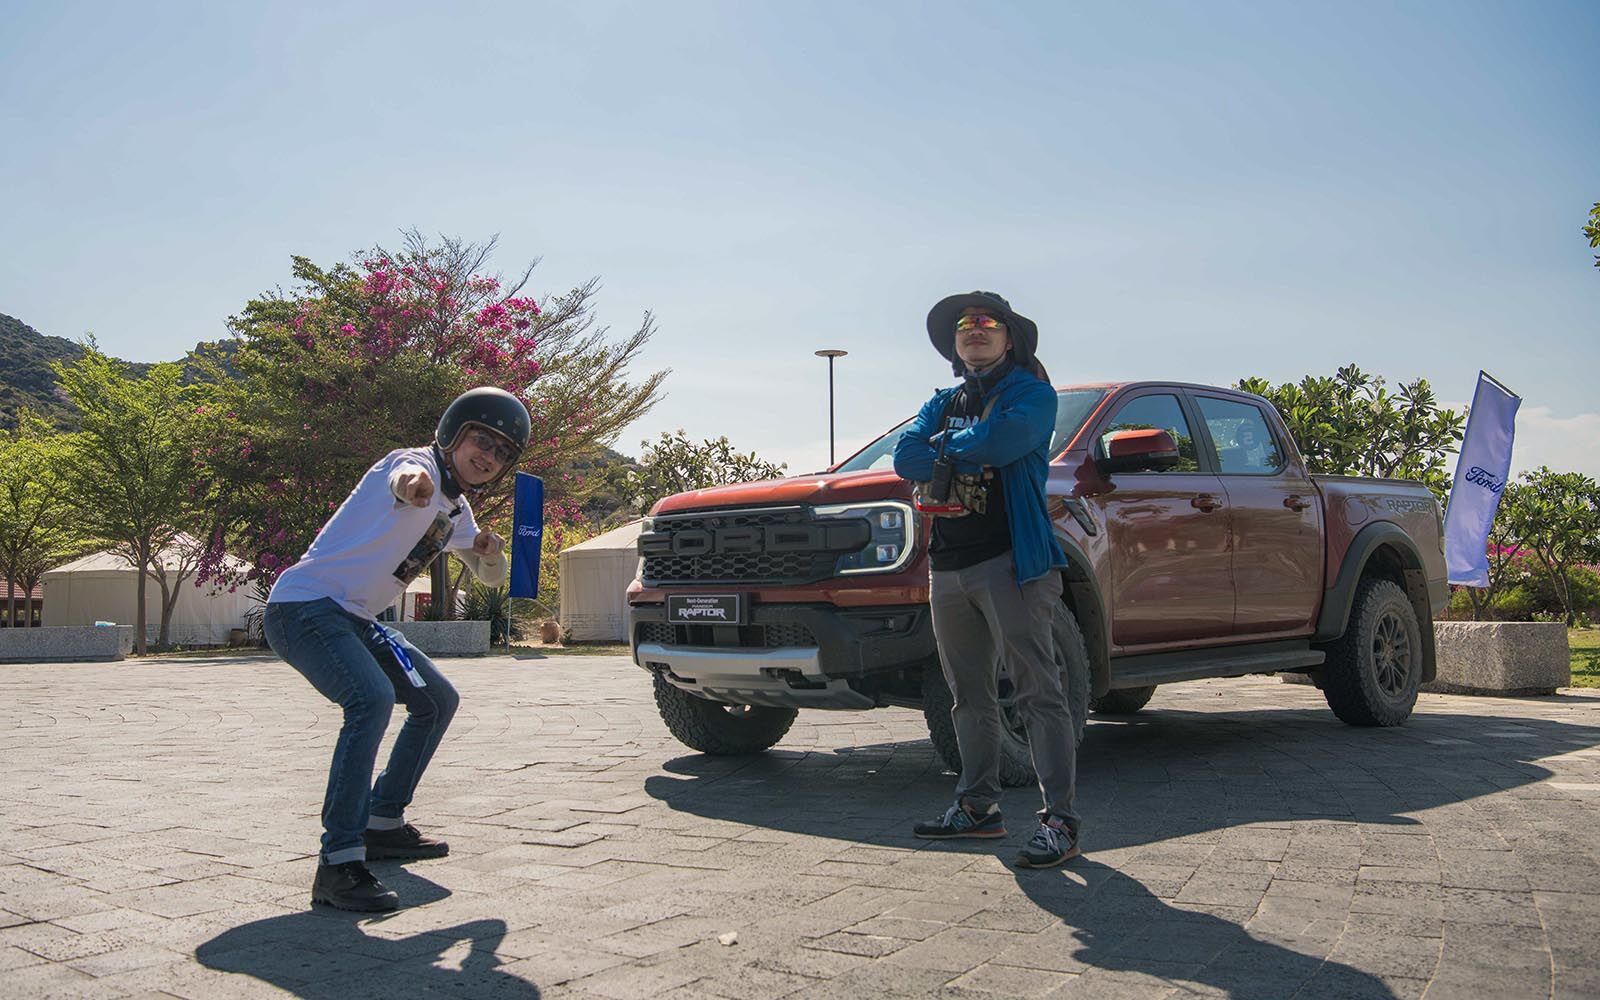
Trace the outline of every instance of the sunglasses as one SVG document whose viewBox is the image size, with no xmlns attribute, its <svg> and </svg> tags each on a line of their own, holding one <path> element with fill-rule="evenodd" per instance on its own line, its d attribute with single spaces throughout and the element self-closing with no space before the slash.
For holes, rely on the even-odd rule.
<svg viewBox="0 0 1600 1000">
<path fill-rule="evenodd" d="M 1004 322 L 988 315 L 979 313 L 961 316 L 956 321 L 955 330 L 959 332 L 975 329 L 992 330 L 1005 328 Z"/>
<path fill-rule="evenodd" d="M 518 450 L 498 437 L 486 431 L 474 429 L 468 432 L 468 440 L 480 451 L 491 455 L 502 465 L 508 465 L 518 457 Z"/>
</svg>

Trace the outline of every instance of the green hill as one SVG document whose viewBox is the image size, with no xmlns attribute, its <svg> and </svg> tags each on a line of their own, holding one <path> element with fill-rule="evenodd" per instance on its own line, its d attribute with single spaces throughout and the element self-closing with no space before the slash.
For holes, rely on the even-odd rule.
<svg viewBox="0 0 1600 1000">
<path fill-rule="evenodd" d="M 49 366 L 51 362 L 76 359 L 82 352 L 81 346 L 63 338 L 43 335 L 26 324 L 8 315 L 0 314 L 0 357 L 5 361 L 0 366 L 0 427 L 9 428 L 15 426 L 17 409 L 26 405 L 64 431 L 76 425 L 71 405 L 55 396 L 56 380 Z"/>
<path fill-rule="evenodd" d="M 76 410 L 57 393 L 57 381 L 49 365 L 57 361 L 74 361 L 82 355 L 83 348 L 79 343 L 59 337 L 45 335 L 12 316 L 0 313 L 0 386 L 0 430 L 15 427 L 18 408 L 26 406 L 49 421 L 59 430 L 69 431 L 77 429 Z M 214 344 L 199 344 L 196 348 L 212 347 L 220 351 L 223 358 L 228 358 L 235 346 L 231 340 Z M 130 363 L 127 368 L 134 377 L 143 376 L 151 367 L 150 363 Z M 186 376 L 195 377 L 194 367 L 186 365 Z"/>
</svg>

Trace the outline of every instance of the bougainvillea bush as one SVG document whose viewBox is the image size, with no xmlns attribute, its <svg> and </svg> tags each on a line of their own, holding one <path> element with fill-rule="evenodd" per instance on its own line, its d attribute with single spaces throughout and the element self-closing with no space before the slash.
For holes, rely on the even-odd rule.
<svg viewBox="0 0 1600 1000">
<path fill-rule="evenodd" d="M 391 449 L 428 444 L 444 407 L 459 393 L 474 386 L 498 386 L 522 398 L 532 417 L 532 440 L 518 468 L 544 477 L 553 518 L 559 521 L 587 486 L 582 478 L 561 474 L 562 465 L 613 442 L 621 429 L 655 404 L 665 370 L 631 382 L 626 369 L 654 330 L 649 314 L 632 336 L 613 340 L 591 315 L 596 280 L 541 301 L 523 291 L 533 267 L 509 284 L 486 270 L 494 245 L 446 239 L 434 244 L 413 231 L 398 252 L 375 249 L 330 269 L 293 257 L 294 288 L 253 298 L 228 324 L 235 338 L 201 361 L 221 389 L 203 411 L 205 487 L 214 516 L 206 577 L 224 577 L 221 554 L 228 550 L 253 564 L 252 576 L 269 581 L 294 562 L 365 471 Z M 502 522 L 509 512 L 510 477 L 475 508 L 481 523 Z"/>
</svg>

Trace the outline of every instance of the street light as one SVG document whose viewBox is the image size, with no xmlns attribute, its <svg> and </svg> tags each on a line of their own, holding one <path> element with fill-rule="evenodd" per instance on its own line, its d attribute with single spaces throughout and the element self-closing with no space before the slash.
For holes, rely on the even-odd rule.
<svg viewBox="0 0 1600 1000">
<path fill-rule="evenodd" d="M 847 355 L 847 351 L 840 349 L 822 349 L 814 352 L 816 356 L 828 358 L 829 384 L 829 440 L 830 454 L 829 465 L 830 469 L 835 463 L 834 452 L 834 363 L 836 358 Z"/>
</svg>

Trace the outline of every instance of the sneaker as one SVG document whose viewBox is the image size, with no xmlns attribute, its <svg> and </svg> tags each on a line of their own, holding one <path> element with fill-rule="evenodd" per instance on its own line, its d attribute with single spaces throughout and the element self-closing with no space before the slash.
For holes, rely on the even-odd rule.
<svg viewBox="0 0 1600 1000">
<path fill-rule="evenodd" d="M 998 804 L 992 803 L 986 812 L 980 816 L 972 813 L 958 801 L 948 809 L 940 819 L 915 824 L 914 836 L 929 839 L 979 838 L 987 839 L 1002 838 L 1007 835 Z"/>
<path fill-rule="evenodd" d="M 1059 865 L 1081 854 L 1075 833 L 1069 829 L 1061 818 L 1052 815 L 1043 818 L 1035 834 L 1017 856 L 1016 865 L 1025 868 L 1045 868 Z"/>
<path fill-rule="evenodd" d="M 408 823 L 391 830 L 377 830 L 369 829 L 364 832 L 364 840 L 368 859 L 410 860 L 445 857 L 449 852 L 448 842 L 427 837 Z"/>
<path fill-rule="evenodd" d="M 319 903 L 345 910 L 365 912 L 382 912 L 396 910 L 399 905 L 397 894 L 383 885 L 370 871 L 362 861 L 351 861 L 335 865 L 319 864 L 314 881 L 312 896 L 313 905 Z"/>
</svg>

